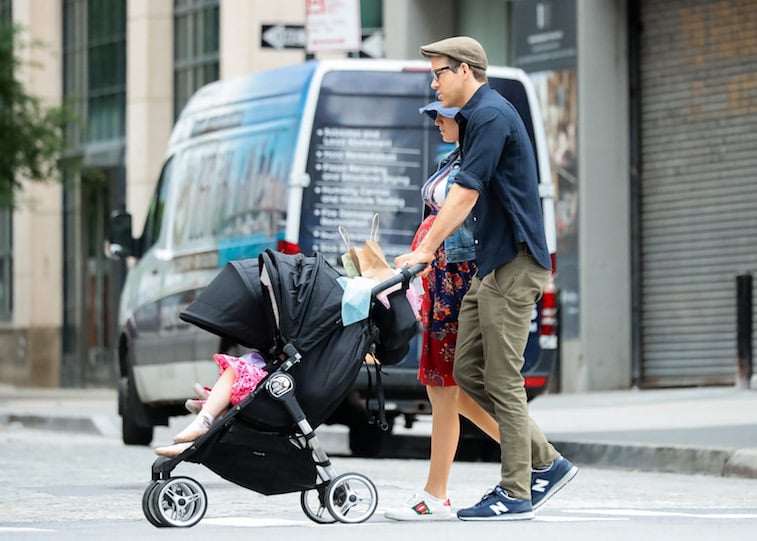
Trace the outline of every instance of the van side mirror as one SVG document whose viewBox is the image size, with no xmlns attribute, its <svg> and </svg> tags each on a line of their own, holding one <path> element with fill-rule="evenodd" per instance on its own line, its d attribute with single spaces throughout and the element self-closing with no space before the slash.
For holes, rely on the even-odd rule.
<svg viewBox="0 0 757 541">
<path fill-rule="evenodd" d="M 132 218 L 129 213 L 117 210 L 112 212 L 110 218 L 108 239 L 105 246 L 105 255 L 110 259 L 118 260 L 127 258 L 133 254 L 134 240 L 131 233 L 132 223 Z"/>
</svg>

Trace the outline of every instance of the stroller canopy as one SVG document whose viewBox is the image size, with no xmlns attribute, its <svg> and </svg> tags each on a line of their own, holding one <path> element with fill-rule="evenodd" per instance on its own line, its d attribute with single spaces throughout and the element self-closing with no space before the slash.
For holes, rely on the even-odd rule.
<svg viewBox="0 0 757 541">
<path fill-rule="evenodd" d="M 259 262 L 256 258 L 228 262 L 222 270 L 184 311 L 179 314 L 180 319 L 212 333 L 248 348 L 254 348 L 264 352 L 270 351 L 275 339 L 273 323 L 265 306 L 268 301 L 262 289 L 259 277 Z"/>
<path fill-rule="evenodd" d="M 260 255 L 261 279 L 270 292 L 270 304 L 282 341 L 291 343 L 300 351 L 307 351 L 341 325 L 341 301 L 343 290 L 336 280 L 341 275 L 324 258 L 319 252 L 308 258 L 302 254 L 289 255 L 269 250 Z"/>
</svg>

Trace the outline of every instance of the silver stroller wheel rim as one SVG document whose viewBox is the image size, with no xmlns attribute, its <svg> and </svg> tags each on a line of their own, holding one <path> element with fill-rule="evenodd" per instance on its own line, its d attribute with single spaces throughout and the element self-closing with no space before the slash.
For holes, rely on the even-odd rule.
<svg viewBox="0 0 757 541">
<path fill-rule="evenodd" d="M 362 474 L 348 473 L 336 477 L 329 485 L 326 494 L 326 506 L 333 517 L 340 522 L 347 523 L 358 523 L 363 522 L 371 517 L 377 508 L 378 500 L 377 490 L 372 481 Z"/>
<path fill-rule="evenodd" d="M 175 477 L 162 482 L 153 492 L 152 502 L 154 506 L 155 515 L 159 517 L 162 523 L 168 526 L 181 527 L 192 527 L 201 520 L 207 509 L 207 496 L 202 486 L 196 481 L 187 477 Z"/>
<path fill-rule="evenodd" d="M 304 514 L 311 520 L 319 524 L 330 524 L 337 521 L 330 513 L 325 503 L 326 487 L 317 487 L 317 488 L 301 492 L 301 504 Z"/>
</svg>

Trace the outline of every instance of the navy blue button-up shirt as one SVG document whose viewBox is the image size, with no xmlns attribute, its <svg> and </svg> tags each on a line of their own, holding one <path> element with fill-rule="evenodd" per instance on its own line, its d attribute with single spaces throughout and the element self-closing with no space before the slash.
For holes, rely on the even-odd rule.
<svg viewBox="0 0 757 541">
<path fill-rule="evenodd" d="M 511 261 L 518 254 L 518 243 L 526 243 L 538 264 L 548 270 L 552 267 L 546 243 L 538 186 L 538 180 L 535 156 L 528 134 L 521 118 L 514 106 L 488 85 L 484 83 L 458 113 L 456 118 L 460 126 L 460 146 L 462 150 L 462 165 L 454 180 L 458 185 L 479 191 L 479 197 L 473 211 L 475 227 L 478 275 L 481 279 L 498 267 Z"/>
</svg>

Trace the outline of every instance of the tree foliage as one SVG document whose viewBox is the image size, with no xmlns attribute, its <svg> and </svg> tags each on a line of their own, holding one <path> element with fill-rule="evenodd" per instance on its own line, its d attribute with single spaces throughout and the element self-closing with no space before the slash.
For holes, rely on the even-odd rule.
<svg viewBox="0 0 757 541">
<path fill-rule="evenodd" d="M 24 86 L 18 79 L 19 69 L 23 67 L 35 68 L 20 59 L 17 53 L 25 45 L 21 39 L 21 30 L 16 26 L 0 23 L 0 207 L 14 207 L 22 187 L 20 179 L 42 182 L 59 179 L 57 172 L 57 161 L 66 146 L 64 127 L 74 117 L 68 106 L 44 108 L 37 97 L 28 94 Z"/>
</svg>

